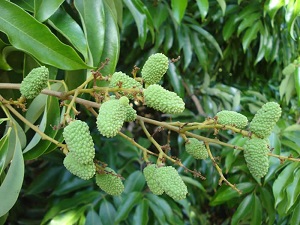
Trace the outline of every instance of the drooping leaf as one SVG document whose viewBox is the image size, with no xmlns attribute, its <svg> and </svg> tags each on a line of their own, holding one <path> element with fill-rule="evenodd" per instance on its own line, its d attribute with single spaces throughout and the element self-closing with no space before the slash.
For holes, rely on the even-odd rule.
<svg viewBox="0 0 300 225">
<path fill-rule="evenodd" d="M 99 211 L 99 215 L 103 224 L 104 225 L 109 225 L 114 224 L 114 222 L 116 215 L 116 210 L 112 203 L 111 203 L 105 199 L 101 202 L 101 203 Z"/>
<path fill-rule="evenodd" d="M 13 157 L 9 168 L 7 173 L 0 187 L 0 197 L 1 201 L 0 208 L 0 217 L 1 217 L 7 213 L 14 205 L 17 200 L 18 197 L 21 190 L 22 185 L 24 176 L 24 161 L 22 153 L 21 145 L 18 137 L 16 133 L 16 129 L 14 127 L 12 131 L 13 132 L 15 132 L 15 137 L 13 141 L 15 142 L 15 148 L 11 149 L 10 150 L 10 151 L 14 151 L 13 153 Z M 9 136 L 12 137 L 14 136 Z"/>
<path fill-rule="evenodd" d="M 106 14 L 104 10 L 104 5 L 103 1 L 92 0 L 86 1 L 78 0 L 74 0 L 75 6 L 79 13 L 83 27 L 84 32 L 87 40 L 90 54 L 90 57 L 88 61 L 88 64 L 93 66 L 98 67 L 101 60 L 102 54 L 105 53 L 104 48 L 104 43 L 106 44 L 105 34 L 107 27 L 111 25 L 106 22 Z"/>
<path fill-rule="evenodd" d="M 135 207 L 137 203 L 141 201 L 142 197 L 142 193 L 138 192 L 131 192 L 126 196 L 122 202 L 122 204 L 118 207 L 117 212 L 115 218 L 114 224 L 118 224 L 125 219 L 133 208 L 134 207 Z"/>
<path fill-rule="evenodd" d="M 35 0 L 34 3 L 34 15 L 37 20 L 41 22 L 43 22 L 49 18 L 50 16 L 54 14 L 54 13 L 64 1 L 65 0 L 54 0 L 50 1 L 44 0 Z"/>
<path fill-rule="evenodd" d="M 143 199 L 137 206 L 135 212 L 133 216 L 133 221 L 134 219 L 135 224 L 140 225 L 147 225 L 149 220 L 148 212 L 149 210 L 149 206 L 148 201 L 147 199 Z"/>
<path fill-rule="evenodd" d="M 8 36 L 11 44 L 15 47 L 32 55 L 42 62 L 64 70 L 71 70 L 89 68 L 71 47 L 63 43 L 45 26 L 16 5 L 6 1 L 1 1 L 0 6 L 1 6 L 0 23 L 0 30 Z M 17 17 L 13 15 L 18 15 Z"/>
<path fill-rule="evenodd" d="M 231 225 L 235 225 L 239 224 L 240 219 L 241 220 L 251 213 L 252 212 L 248 209 L 254 207 L 255 196 L 252 194 L 248 194 L 239 205 L 232 217 L 231 224 Z"/>
<path fill-rule="evenodd" d="M 203 21 L 206 16 L 208 12 L 209 6 L 209 1 L 207 0 L 197 0 L 197 4 L 201 15 L 201 18 Z"/>
<path fill-rule="evenodd" d="M 83 56 L 86 61 L 88 61 L 88 46 L 87 41 L 85 35 L 83 31 L 77 22 L 65 11 L 61 8 L 60 8 L 49 18 L 48 22 L 50 26 L 51 26 L 63 35 Z"/>
<path fill-rule="evenodd" d="M 127 177 L 124 183 L 125 188 L 124 193 L 126 193 L 128 194 L 135 191 L 137 192 L 142 190 L 145 185 L 145 179 L 143 173 L 140 171 L 136 171 L 132 173 L 131 173 L 129 177 Z"/>
<path fill-rule="evenodd" d="M 95 209 L 92 209 L 88 211 L 86 218 L 85 225 L 92 225 L 90 224 L 97 225 L 102 225 L 101 219 L 99 215 L 93 210 Z"/>
<path fill-rule="evenodd" d="M 175 0 L 171 0 L 171 6 L 173 14 L 174 17 L 176 22 L 179 24 L 180 24 L 183 17 L 185 13 L 185 12 L 188 2 L 187 0 L 179 0 L 181 1 Z"/>
</svg>

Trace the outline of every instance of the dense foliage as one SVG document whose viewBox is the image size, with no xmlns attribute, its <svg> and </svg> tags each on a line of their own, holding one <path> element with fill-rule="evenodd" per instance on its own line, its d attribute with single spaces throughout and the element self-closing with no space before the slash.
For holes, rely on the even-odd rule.
<svg viewBox="0 0 300 225">
<path fill-rule="evenodd" d="M 173 0 L 169 1 L 113 0 L 66 1 L 60 0 L 30 1 L 12 0 L 0 2 L 0 127 L 0 224 L 76 224 L 294 224 L 300 224 L 300 171 L 299 167 L 300 143 L 300 0 L 283 1 L 203 0 Z M 143 97 L 134 91 L 127 94 L 118 83 L 111 82 L 109 88 L 116 95 L 127 95 L 139 116 L 137 122 L 121 122 L 119 135 L 107 138 L 100 134 L 97 128 L 95 108 L 106 98 L 100 89 L 109 85 L 107 81 L 115 71 L 121 71 L 141 81 L 146 60 L 154 53 L 163 53 L 171 60 L 166 74 L 159 83 L 166 89 L 182 98 L 185 103 L 185 110 L 177 115 L 163 114 L 142 104 Z M 65 149 L 62 123 L 67 122 L 65 116 L 87 122 L 95 147 L 95 158 L 125 178 L 123 194 L 119 196 L 112 196 L 99 189 L 99 173 L 97 183 L 74 176 L 64 166 Z M 263 179 L 252 177 L 243 155 L 243 147 L 250 132 L 233 127 L 229 124 L 216 125 L 214 117 L 221 110 L 235 111 L 245 115 L 250 122 L 255 114 L 267 102 L 278 102 L 282 109 L 282 114 L 274 129 L 267 136 L 272 151 L 268 157 L 269 169 Z M 166 194 L 158 196 L 149 191 L 143 172 L 147 160 L 154 163 L 161 151 L 165 152 L 166 162 L 176 180 L 178 171 L 189 192 L 185 200 L 174 200 Z M 31 70 L 42 65 L 50 69 L 48 88 L 32 100 L 20 98 L 20 84 Z M 177 125 L 193 138 L 210 143 L 210 158 L 196 160 L 184 150 L 188 137 L 175 133 Z M 170 193 L 169 186 L 165 183 L 163 191 Z M 155 154 L 146 156 L 145 149 Z M 75 96 L 71 102 L 70 95 Z"/>
</svg>

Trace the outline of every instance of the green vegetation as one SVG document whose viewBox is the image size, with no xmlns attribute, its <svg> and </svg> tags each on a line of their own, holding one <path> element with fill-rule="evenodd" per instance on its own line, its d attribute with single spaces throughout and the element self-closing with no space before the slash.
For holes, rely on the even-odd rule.
<svg viewBox="0 0 300 225">
<path fill-rule="evenodd" d="M 184 0 L 114 0 L 64 1 L 60 0 L 26 1 L 0 1 L 0 224 L 140 224 L 174 224 L 178 225 L 191 224 L 285 224 L 298 225 L 300 221 L 300 140 L 300 0 L 281 1 L 205 0 L 188 1 Z"/>
</svg>

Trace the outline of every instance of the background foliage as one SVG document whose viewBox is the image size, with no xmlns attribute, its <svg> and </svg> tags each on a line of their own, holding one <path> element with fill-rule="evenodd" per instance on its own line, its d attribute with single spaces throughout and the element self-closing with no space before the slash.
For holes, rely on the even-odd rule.
<svg viewBox="0 0 300 225">
<path fill-rule="evenodd" d="M 199 122 L 223 109 L 239 111 L 251 119 L 260 106 L 269 101 L 278 101 L 283 109 L 283 115 L 270 138 L 273 153 L 287 156 L 300 157 L 300 133 L 299 118 L 300 96 L 299 42 L 300 32 L 300 0 L 285 1 L 201 0 L 194 1 L 180 0 L 165 1 L 115 0 L 64 1 L 60 0 L 28 1 L 0 1 L 0 61 L 1 83 L 20 83 L 29 71 L 40 64 L 46 64 L 51 73 L 51 79 L 64 80 L 69 90 L 75 88 L 85 80 L 91 69 L 99 66 L 107 57 L 111 60 L 101 73 L 107 75 L 119 70 L 130 73 L 134 65 L 141 66 L 151 53 L 161 52 L 172 58 L 181 58 L 178 62 L 172 64 L 162 83 L 167 88 L 174 91 L 186 101 L 187 110 L 172 120 Z M 166 196 L 156 196 L 148 191 L 141 170 L 144 166 L 141 153 L 138 149 L 119 137 L 108 139 L 101 137 L 95 128 L 94 117 L 83 107 L 78 106 L 81 113 L 78 117 L 89 124 L 96 147 L 96 156 L 125 177 L 125 193 L 120 197 L 112 197 L 100 192 L 91 181 L 83 181 L 70 174 L 62 165 L 63 155 L 56 146 L 42 139 L 24 124 L 16 120 L 16 127 L 6 128 L 5 121 L 1 119 L 0 186 L 1 213 L 13 206 L 9 213 L 4 213 L 0 220 L 1 225 L 7 220 L 9 224 L 200 224 L 300 224 L 300 189 L 299 182 L 300 176 L 299 163 L 287 161 L 281 163 L 277 158 L 270 157 L 270 171 L 262 181 L 253 180 L 245 164 L 241 151 L 213 146 L 213 154 L 219 158 L 220 165 L 229 181 L 236 184 L 244 194 L 240 195 L 228 186 L 218 186 L 219 177 L 210 160 L 196 161 L 185 153 L 182 139 L 171 135 L 172 155 L 177 155 L 188 168 L 199 170 L 207 179 L 203 181 L 193 177 L 178 168 L 189 190 L 187 199 L 176 202 Z M 51 126 L 60 123 L 62 113 L 57 98 L 41 95 L 28 104 L 28 111 L 22 114 L 49 136 L 62 141 L 61 130 L 53 130 Z M 139 133 L 139 128 L 128 126 L 126 132 L 146 148 L 151 147 L 148 139 Z M 242 147 L 245 138 L 223 131 L 218 138 Z M 136 106 L 139 113 L 160 120 L 166 120 L 164 116 L 152 111 L 145 111 L 142 106 Z M 18 90 L 0 90 L 1 95 L 7 99 L 17 99 L 20 95 Z M 66 91 L 66 87 L 61 83 L 51 84 L 51 90 Z M 169 136 L 162 132 L 158 140 L 164 144 Z M 213 135 L 199 130 L 199 134 L 209 137 Z M 85 94 L 79 97 L 90 99 Z M 24 169 L 23 156 L 25 160 L 25 174 Z M 0 112 L 3 119 L 5 113 Z"/>
</svg>

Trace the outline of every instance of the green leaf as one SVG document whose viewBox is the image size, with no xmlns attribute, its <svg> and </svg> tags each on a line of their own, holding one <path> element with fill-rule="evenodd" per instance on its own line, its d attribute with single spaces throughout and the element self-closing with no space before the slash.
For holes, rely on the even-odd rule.
<svg viewBox="0 0 300 225">
<path fill-rule="evenodd" d="M 209 8 L 209 1 L 207 0 L 197 0 L 197 3 L 198 7 L 201 17 L 202 20 L 204 20 L 208 12 Z"/>
<path fill-rule="evenodd" d="M 59 8 L 49 19 L 48 21 L 49 25 L 53 27 L 55 29 L 69 41 L 83 56 L 86 61 L 88 61 L 88 46 L 87 41 L 85 35 L 82 30 L 78 23 L 65 11 L 61 8 Z"/>
<path fill-rule="evenodd" d="M 237 35 L 239 36 L 246 28 L 252 29 L 253 24 L 258 20 L 261 18 L 261 12 L 257 12 L 259 13 L 253 13 L 250 18 L 244 18 L 243 20 L 238 27 Z"/>
<path fill-rule="evenodd" d="M 266 11 L 269 15 L 271 19 L 272 26 L 274 26 L 274 18 L 279 9 L 283 6 L 285 5 L 284 0 L 270 0 L 266 2 L 264 6 L 264 11 Z"/>
<path fill-rule="evenodd" d="M 144 199 L 137 205 L 136 210 L 133 216 L 133 218 L 134 224 L 139 225 L 147 225 L 149 220 L 148 211 L 149 211 L 149 207 L 148 200 L 146 199 Z"/>
<path fill-rule="evenodd" d="M 152 210 L 154 215 L 155 215 L 155 218 L 159 223 L 161 225 L 169 224 L 167 222 L 164 214 L 160 207 L 156 207 L 158 206 L 154 203 L 149 201 L 148 204 L 149 202 L 149 206 L 151 210 Z"/>
<path fill-rule="evenodd" d="M 16 202 L 18 197 L 21 190 L 22 185 L 24 176 L 24 162 L 21 147 L 21 145 L 18 137 L 16 133 L 16 138 L 14 138 L 15 146 L 12 161 L 7 173 L 0 187 L 0 197 L 1 201 L 0 208 L 0 218 L 4 215 L 13 207 Z M 17 133 L 16 128 L 15 128 L 11 131 Z"/>
<path fill-rule="evenodd" d="M 273 225 L 276 218 L 276 212 L 274 206 L 274 198 L 270 192 L 265 187 L 261 187 L 260 194 L 260 196 L 263 208 L 267 210 L 266 211 L 268 216 L 268 223 L 269 225 Z"/>
<path fill-rule="evenodd" d="M 93 210 L 95 209 L 92 209 L 88 211 L 86 218 L 85 225 L 102 225 L 101 219 L 99 215 Z"/>
<path fill-rule="evenodd" d="M 239 224 L 240 219 L 241 220 L 250 214 L 251 211 L 249 209 L 254 207 L 254 200 L 255 202 L 254 195 L 252 194 L 248 194 L 239 205 L 237 209 L 233 215 L 232 217 L 231 224 L 231 225 L 235 225 Z"/>
<path fill-rule="evenodd" d="M 103 1 L 93 0 L 86 1 L 78 0 L 74 0 L 74 4 L 79 13 L 83 28 L 87 40 L 90 53 L 90 59 L 88 60 L 88 64 L 96 67 L 100 64 L 103 53 L 105 53 L 104 48 L 104 44 L 109 45 L 110 43 L 105 42 L 105 34 L 107 27 L 111 25 L 106 22 L 106 14 L 104 9 L 104 5 Z"/>
<path fill-rule="evenodd" d="M 298 203 L 294 210 L 294 212 L 292 214 L 290 221 L 290 225 L 299 225 L 300 223 L 300 212 L 299 214 L 300 210 L 300 203 Z"/>
<path fill-rule="evenodd" d="M 41 131 L 45 133 L 47 135 L 52 138 L 54 138 L 58 131 L 58 130 L 53 128 L 52 126 L 60 124 L 60 112 L 59 101 L 56 97 L 48 96 L 47 103 L 45 107 L 43 117 L 39 127 Z M 25 160 L 34 159 L 42 155 L 47 149 L 51 144 L 51 142 L 47 140 L 42 140 L 42 138 L 40 134 L 36 133 L 32 140 L 23 151 Z"/>
<path fill-rule="evenodd" d="M 144 186 L 145 186 L 145 179 L 143 173 L 140 171 L 138 170 L 130 174 L 130 176 L 126 178 L 124 185 L 125 187 L 124 193 L 127 194 L 137 191 L 136 192 L 142 191 Z"/>
<path fill-rule="evenodd" d="M 158 210 L 163 212 L 163 218 L 166 218 L 169 223 L 172 224 L 176 224 L 176 221 L 174 217 L 174 213 L 171 207 L 167 201 L 162 198 L 157 196 L 153 194 L 148 193 L 147 192 L 146 197 L 149 201 L 149 204 L 152 203 L 156 205 L 156 207 Z M 152 207 L 151 208 L 153 212 L 155 212 Z"/>
<path fill-rule="evenodd" d="M 291 175 L 296 168 L 298 167 L 298 163 L 297 162 L 293 162 L 293 163 L 288 164 L 284 169 L 279 175 L 277 179 L 274 181 L 273 186 L 273 192 L 275 199 L 275 207 L 282 201 L 286 201 L 286 191 L 285 191 L 288 185 L 293 181 L 293 177 Z"/>
<path fill-rule="evenodd" d="M 126 6 L 130 11 L 132 15 L 133 16 L 137 26 L 139 37 L 139 43 L 142 48 L 144 47 L 145 42 L 147 38 L 147 15 L 145 14 L 143 9 L 137 4 L 136 5 L 136 1 L 128 0 L 123 0 L 123 1 Z"/>
<path fill-rule="evenodd" d="M 183 49 L 184 57 L 184 69 L 185 71 L 190 64 L 192 59 L 193 51 L 190 39 L 190 29 L 186 26 L 184 26 L 183 29 L 183 37 L 184 45 Z"/>
<path fill-rule="evenodd" d="M 219 53 L 222 58 L 223 56 L 222 51 L 218 43 L 214 37 L 207 31 L 200 27 L 195 25 L 190 25 L 191 29 L 192 28 L 204 37 L 207 41 L 211 43 L 218 52 Z"/>
<path fill-rule="evenodd" d="M 208 69 L 208 58 L 207 49 L 205 48 L 205 44 L 200 40 L 197 34 L 198 33 L 193 32 L 191 36 L 191 40 L 193 48 L 193 49 L 195 52 L 198 59 L 199 63 L 203 69 L 203 70 L 207 71 Z"/>
<path fill-rule="evenodd" d="M 226 8 L 226 1 L 224 0 L 217 0 L 217 1 L 219 4 L 221 8 L 223 16 L 224 14 L 225 16 Z"/>
<path fill-rule="evenodd" d="M 177 73 L 176 68 L 176 66 L 172 63 L 171 63 L 167 72 L 167 74 L 169 81 L 171 84 L 175 92 L 182 98 L 184 98 L 185 92 L 184 88 L 181 81 L 182 80 L 181 76 Z"/>
<path fill-rule="evenodd" d="M 5 168 L 6 160 L 7 153 L 9 149 L 9 136 L 12 130 L 12 128 L 10 127 L 2 138 L 1 137 L 0 144 L 0 176 Z"/>
<path fill-rule="evenodd" d="M 223 185 L 222 187 L 218 189 L 216 193 L 213 197 L 210 203 L 211 206 L 215 206 L 221 204 L 225 202 L 241 196 L 237 191 L 228 186 Z M 255 183 L 245 182 L 244 183 L 240 183 L 236 185 L 237 188 L 242 191 L 243 194 L 246 194 L 250 192 L 255 188 Z"/>
<path fill-rule="evenodd" d="M 8 37 L 12 45 L 17 48 L 32 55 L 42 62 L 64 70 L 71 70 L 89 68 L 71 47 L 62 43 L 46 26 L 39 22 L 19 7 L 7 1 L 1 1 L 0 28 Z"/>
<path fill-rule="evenodd" d="M 99 215 L 101 219 L 102 222 L 103 220 L 103 225 L 110 225 L 114 224 L 114 222 L 116 215 L 116 210 L 114 206 L 110 202 L 105 199 L 104 199 L 101 204 L 100 206 Z"/>
<path fill-rule="evenodd" d="M 114 223 L 115 224 L 119 224 L 122 220 L 126 219 L 133 208 L 134 207 L 135 207 L 137 203 L 141 201 L 142 197 L 142 193 L 138 192 L 132 192 L 125 197 L 122 203 L 118 208 Z"/>
<path fill-rule="evenodd" d="M 298 99 L 298 105 L 300 105 L 300 65 L 298 65 L 295 70 L 294 73 L 294 83 Z M 299 0 L 299 4 L 300 6 L 300 2 Z"/>
<path fill-rule="evenodd" d="M 34 15 L 37 20 L 41 22 L 45 21 L 46 20 L 52 15 L 55 13 L 55 12 L 64 1 L 65 0 L 50 0 L 52 1 L 44 0 L 35 0 L 34 3 Z"/>
<path fill-rule="evenodd" d="M 223 28 L 222 33 L 223 37 L 225 41 L 229 40 L 229 39 L 236 30 L 236 28 L 238 24 L 237 22 L 239 21 L 237 17 L 235 16 L 231 16 L 226 22 Z"/>
<path fill-rule="evenodd" d="M 91 203 L 96 199 L 99 197 L 99 192 L 95 191 L 91 191 L 87 192 L 83 192 L 77 193 L 77 195 L 67 199 L 64 199 L 59 202 L 55 204 L 48 210 L 41 223 L 41 224 L 45 224 L 46 223 L 57 215 L 61 213 L 69 211 L 73 209 L 82 205 L 86 205 Z"/>
<path fill-rule="evenodd" d="M 263 26 L 261 20 L 260 20 L 255 23 L 254 23 L 250 29 L 247 29 L 247 30 L 243 36 L 242 41 L 243 48 L 244 52 L 247 50 L 252 41 L 256 39 L 258 32 L 263 29 Z"/>
<path fill-rule="evenodd" d="M 253 207 L 251 211 L 252 212 L 251 221 L 250 225 L 254 225 L 261 224 L 262 222 L 262 208 L 260 200 L 255 194 L 254 197 L 254 203 Z"/>
<path fill-rule="evenodd" d="M 113 17 L 113 13 L 106 3 L 104 1 L 105 17 L 105 25 L 106 23 L 105 30 L 105 36 L 104 41 L 105 45 L 103 49 L 103 53 L 101 57 L 101 62 L 103 62 L 107 59 L 109 59 L 109 63 L 100 72 L 104 75 L 114 74 L 116 66 L 119 58 L 120 48 L 120 38 L 119 29 L 117 24 L 117 20 L 116 22 Z"/>
<path fill-rule="evenodd" d="M 294 180 L 288 185 L 286 187 L 287 202 L 288 202 L 286 209 L 286 213 L 288 213 L 297 202 L 300 195 L 300 169 L 298 168 L 293 173 Z"/>
<path fill-rule="evenodd" d="M 83 207 L 72 209 L 64 212 L 57 215 L 53 218 L 52 217 L 49 223 L 50 224 L 78 224 L 78 222 L 77 222 L 84 213 L 85 209 L 86 211 L 87 206 L 83 206 Z"/>
<path fill-rule="evenodd" d="M 173 14 L 174 17 L 176 22 L 179 24 L 180 24 L 183 17 L 185 13 L 185 12 L 188 2 L 187 0 L 179 0 L 181 1 L 175 0 L 171 0 L 171 6 Z"/>
</svg>

